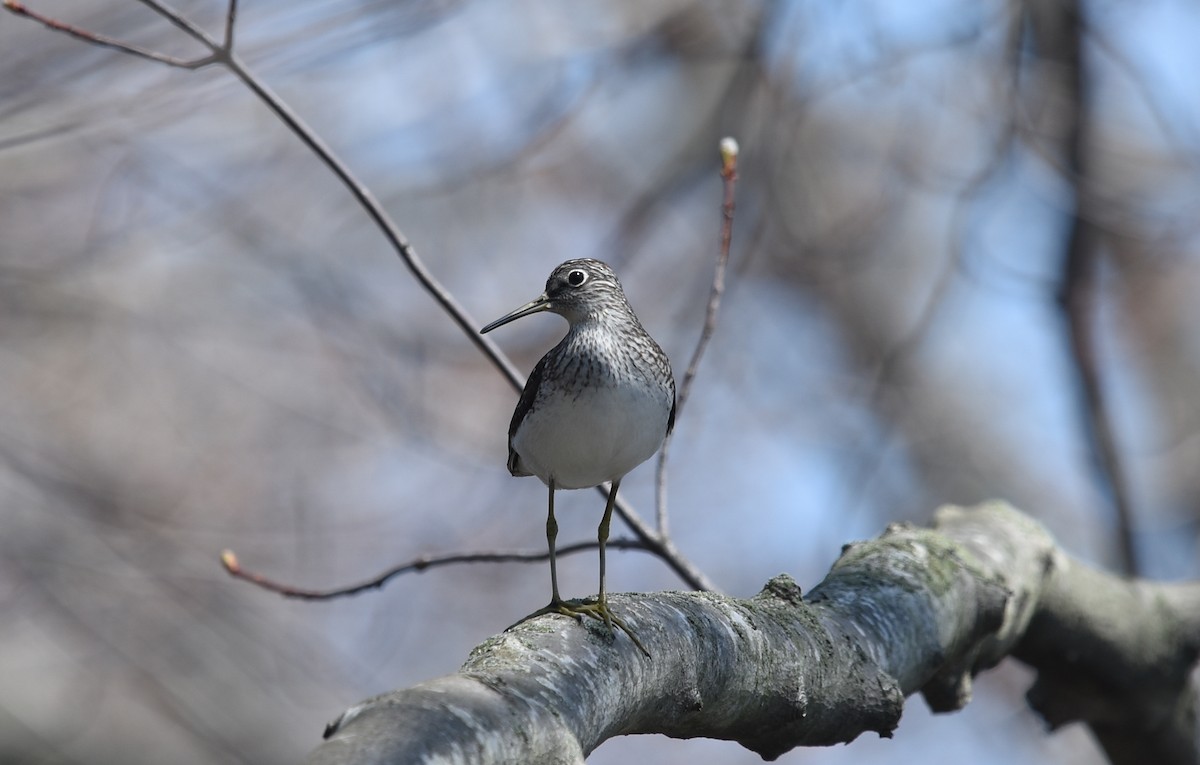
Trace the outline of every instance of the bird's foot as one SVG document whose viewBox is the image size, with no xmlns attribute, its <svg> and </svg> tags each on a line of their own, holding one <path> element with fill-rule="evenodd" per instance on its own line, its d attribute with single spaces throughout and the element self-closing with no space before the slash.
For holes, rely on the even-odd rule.
<svg viewBox="0 0 1200 765">
<path fill-rule="evenodd" d="M 610 630 L 619 629 L 626 634 L 637 647 L 649 659 L 651 655 L 621 618 L 615 614 L 609 606 L 606 599 L 595 601 L 569 602 L 554 598 L 548 605 L 524 618 L 522 622 L 542 615 L 555 613 L 571 617 L 581 623 L 585 616 L 604 622 Z"/>
</svg>

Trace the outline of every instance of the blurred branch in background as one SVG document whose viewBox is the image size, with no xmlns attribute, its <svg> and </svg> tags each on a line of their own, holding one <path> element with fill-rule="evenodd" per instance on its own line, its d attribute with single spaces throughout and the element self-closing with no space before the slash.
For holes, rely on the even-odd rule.
<svg viewBox="0 0 1200 765">
<path fill-rule="evenodd" d="M 903 382 L 905 369 L 935 326 L 939 311 L 944 310 L 957 280 L 965 268 L 969 254 L 971 219 L 976 207 L 989 189 L 1000 181 L 1003 171 L 1011 161 L 1018 137 L 1015 106 L 1019 89 L 1019 63 L 1023 26 L 1020 14 L 1015 7 L 1008 7 L 1009 12 L 996 20 L 1005 28 L 1002 67 L 1011 77 L 996 88 L 998 98 L 1004 105 L 1001 115 L 1005 120 L 997 130 L 992 146 L 988 150 L 980 167 L 966 177 L 954 201 L 951 222 L 946 231 L 945 261 L 929 279 L 928 294 L 910 327 L 895 337 L 890 347 L 880 348 L 875 367 L 866 379 L 866 401 L 872 410 L 882 410 L 898 405 L 886 395 Z M 861 480 L 848 482 L 854 494 L 847 503 L 849 507 L 859 507 L 866 499 L 872 479 L 879 474 L 888 455 L 887 449 L 871 449 L 864 442 L 859 450 L 864 457 Z M 898 436 L 894 427 L 884 441 L 890 441 Z"/>
<path fill-rule="evenodd" d="M 1046 59 L 1061 63 L 1061 85 L 1065 102 L 1061 152 L 1065 179 L 1071 189 L 1071 205 L 1057 294 L 1067 334 L 1067 345 L 1078 384 L 1082 429 L 1090 445 L 1096 481 L 1112 504 L 1116 518 L 1116 544 L 1123 572 L 1131 576 L 1139 573 L 1131 499 L 1110 408 L 1107 401 L 1097 335 L 1097 299 L 1104 235 L 1095 227 L 1098 216 L 1091 203 L 1096 196 L 1092 167 L 1094 105 L 1092 99 L 1091 70 L 1085 52 L 1086 10 L 1079 0 L 1048 4 L 1035 11 L 1027 11 L 1033 41 Z"/>
</svg>

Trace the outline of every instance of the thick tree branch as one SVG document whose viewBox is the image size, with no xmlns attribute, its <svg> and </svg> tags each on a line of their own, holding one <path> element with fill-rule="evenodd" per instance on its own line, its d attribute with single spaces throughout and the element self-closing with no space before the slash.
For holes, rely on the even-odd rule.
<svg viewBox="0 0 1200 765">
<path fill-rule="evenodd" d="M 848 742 L 867 730 L 888 737 L 899 721 L 904 696 L 920 691 L 935 711 L 958 710 L 970 700 L 972 675 L 1013 652 L 1039 670 L 1038 694 L 1068 693 L 1086 678 L 1094 707 L 1108 712 L 1102 721 L 1076 706 L 1104 738 L 1109 724 L 1126 736 L 1155 730 L 1174 741 L 1197 730 L 1188 676 L 1200 642 L 1200 585 L 1168 586 L 1126 581 L 1085 568 L 1061 551 L 1041 525 L 1001 502 L 966 510 L 950 506 L 939 511 L 934 530 L 894 525 L 879 539 L 847 546 L 825 580 L 806 596 L 786 574 L 775 578 L 756 597 L 742 600 L 702 592 L 613 596 L 614 605 L 654 656 L 646 660 L 631 642 L 599 625 L 549 615 L 525 622 L 481 644 L 458 673 L 362 702 L 333 722 L 309 761 L 315 765 L 384 763 L 469 762 L 577 763 L 608 737 L 636 732 L 733 740 L 770 759 L 798 746 Z M 1193 749 L 1176 748 L 1165 763 L 1195 763 Z M 1133 704 L 1139 709 L 1122 717 L 1110 713 Z M 1035 707 L 1047 714 L 1052 708 L 1033 697 Z"/>
<path fill-rule="evenodd" d="M 1200 651 L 1200 584 L 1169 584 L 1121 579 L 1068 559 L 1048 582 L 1029 630 L 1012 655 L 1040 670 L 1037 680 L 1026 697 L 1052 729 L 1077 720 L 1087 722 L 1113 764 L 1168 763 L 1195 765 L 1200 762 L 1200 738 L 1195 695 L 1189 679 Z"/>
</svg>

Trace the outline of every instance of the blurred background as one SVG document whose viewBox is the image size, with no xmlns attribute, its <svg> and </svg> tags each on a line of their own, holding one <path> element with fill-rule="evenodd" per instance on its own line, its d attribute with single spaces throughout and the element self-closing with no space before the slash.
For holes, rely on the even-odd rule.
<svg viewBox="0 0 1200 765">
<path fill-rule="evenodd" d="M 1200 469 L 1200 214 L 1200 7 L 1185 1 L 657 1 L 651 2 L 244 0 L 238 20 L 238 54 L 330 143 L 388 210 L 478 327 L 537 295 L 553 265 L 572 257 L 600 257 L 617 268 L 633 306 L 682 372 L 700 332 L 721 227 L 717 140 L 731 134 L 743 145 L 733 250 L 723 314 L 671 447 L 668 499 L 674 543 L 726 593 L 747 597 L 784 570 L 808 589 L 822 578 L 844 542 L 876 535 L 891 521 L 927 522 L 936 505 L 1004 497 L 1042 520 L 1070 552 L 1106 568 L 1162 579 L 1197 578 Z M 547 564 L 459 566 L 399 578 L 382 590 L 326 604 L 289 601 L 226 576 L 217 555 L 230 547 L 247 567 L 304 588 L 349 584 L 426 553 L 544 548 L 544 486 L 506 473 L 506 429 L 517 395 L 421 288 L 331 173 L 225 69 L 177 70 L 88 45 L 8 14 L 0 15 L 0 701 L 0 763 L 290 763 L 304 757 L 328 720 L 363 697 L 455 671 L 474 645 L 547 601 Z M 1099 763 L 1103 758 L 1080 725 L 1047 736 L 1021 698 L 1031 674 L 1012 661 L 980 677 L 974 702 L 960 714 L 934 717 L 914 698 L 893 740 L 790 753 L 783 763 Z M 195 57 L 201 48 L 143 5 L 131 0 L 29 0 L 33 10 L 173 56 Z M 753 763 L 758 758 L 730 743 L 638 736 L 606 742 L 592 762 Z M 542 314 L 492 335 L 525 372 L 565 331 L 563 320 Z M 643 553 L 612 553 L 609 589 L 645 591 L 685 586 L 660 561 Z M 603 502 L 593 490 L 559 494 L 560 541 L 592 540 Z M 594 551 L 562 561 L 564 595 L 595 592 Z M 654 469 L 648 464 L 627 478 L 621 493 L 653 519 Z M 220 36 L 223 2 L 180 2 L 180 12 Z"/>
</svg>

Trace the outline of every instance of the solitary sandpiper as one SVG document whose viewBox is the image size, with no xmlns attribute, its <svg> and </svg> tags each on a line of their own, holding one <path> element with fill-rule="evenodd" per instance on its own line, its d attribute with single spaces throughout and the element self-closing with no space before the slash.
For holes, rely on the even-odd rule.
<svg viewBox="0 0 1200 765">
<path fill-rule="evenodd" d="M 622 477 L 657 451 L 675 423 L 675 386 L 668 357 L 639 323 L 615 274 L 607 264 L 593 259 L 574 259 L 555 267 L 541 296 L 482 328 L 481 334 L 533 313 L 547 311 L 559 314 L 569 322 L 568 334 L 537 363 L 528 379 L 512 417 L 509 432 L 508 468 L 513 476 L 538 476 L 549 488 L 549 506 L 546 530 L 549 549 L 552 593 L 550 604 L 536 613 L 561 613 L 579 619 L 586 615 L 622 629 L 644 653 L 644 647 L 608 606 L 605 581 L 605 550 L 614 504 Z M 557 581 L 555 541 L 558 531 L 554 513 L 555 490 L 593 487 L 611 481 L 611 487 L 598 531 L 599 553 L 599 594 L 595 602 L 569 603 L 560 598 Z"/>
</svg>

